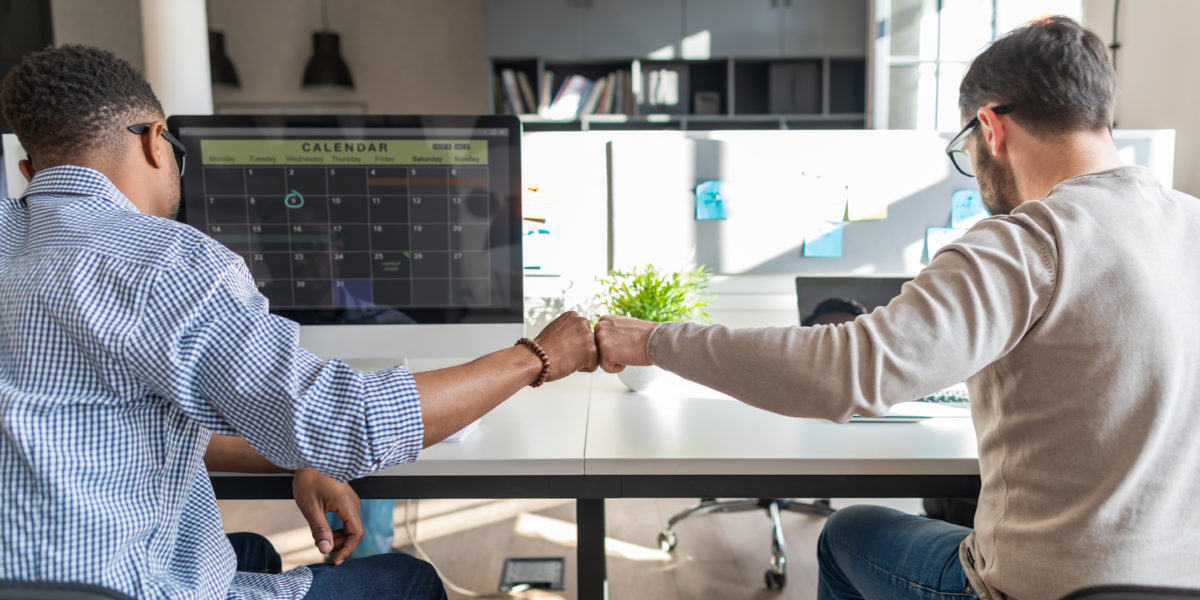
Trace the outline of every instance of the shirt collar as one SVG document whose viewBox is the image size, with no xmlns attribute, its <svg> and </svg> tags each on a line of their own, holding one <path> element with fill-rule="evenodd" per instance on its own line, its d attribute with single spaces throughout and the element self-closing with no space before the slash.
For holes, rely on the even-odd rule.
<svg viewBox="0 0 1200 600">
<path fill-rule="evenodd" d="M 36 195 L 61 196 L 84 196 L 104 199 L 126 209 L 139 212 L 136 206 L 114 186 L 106 176 L 94 169 L 71 165 L 64 165 L 44 169 L 37 172 L 22 196 L 22 200 Z"/>
</svg>

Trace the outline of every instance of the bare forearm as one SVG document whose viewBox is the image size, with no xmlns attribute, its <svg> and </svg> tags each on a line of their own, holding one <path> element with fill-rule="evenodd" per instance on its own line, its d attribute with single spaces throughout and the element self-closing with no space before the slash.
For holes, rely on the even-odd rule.
<svg viewBox="0 0 1200 600">
<path fill-rule="evenodd" d="M 239 437 L 213 434 L 210 439 L 204 458 L 207 469 L 213 472 L 260 473 L 286 473 L 292 471 L 278 467 L 257 453 L 244 439 Z"/>
<path fill-rule="evenodd" d="M 424 447 L 431 446 L 471 423 L 538 378 L 542 365 L 540 359 L 526 347 L 516 346 L 484 356 L 469 363 L 444 369 L 414 374 L 414 378 L 421 398 L 422 417 L 424 425 Z"/>
</svg>

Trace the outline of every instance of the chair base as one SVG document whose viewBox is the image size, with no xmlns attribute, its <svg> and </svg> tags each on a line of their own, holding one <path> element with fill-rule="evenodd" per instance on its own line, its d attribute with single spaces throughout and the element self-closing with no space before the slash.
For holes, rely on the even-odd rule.
<svg viewBox="0 0 1200 600">
<path fill-rule="evenodd" d="M 826 518 L 836 510 L 831 507 L 829 499 L 818 499 L 811 503 L 800 502 L 789 499 L 760 498 L 756 499 L 721 500 L 706 498 L 695 506 L 680 512 L 670 518 L 665 529 L 657 535 L 659 547 L 665 552 L 673 552 L 677 544 L 677 537 L 673 530 L 677 523 L 692 516 L 720 513 L 741 512 L 752 510 L 765 510 L 771 519 L 772 525 L 772 535 L 771 558 L 769 567 L 764 573 L 764 582 L 767 589 L 778 590 L 786 586 L 786 543 L 783 535 L 780 512 L 784 510 Z"/>
</svg>

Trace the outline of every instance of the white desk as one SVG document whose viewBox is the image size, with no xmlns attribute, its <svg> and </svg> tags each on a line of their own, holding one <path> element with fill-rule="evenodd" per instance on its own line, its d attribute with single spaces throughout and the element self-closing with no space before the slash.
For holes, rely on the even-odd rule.
<svg viewBox="0 0 1200 600">
<path fill-rule="evenodd" d="M 604 499 L 622 497 L 946 497 L 976 495 L 980 489 L 975 439 L 969 419 L 943 419 L 911 423 L 853 423 L 844 425 L 773 415 L 690 384 L 663 387 L 650 394 L 628 393 L 614 375 L 575 375 L 537 390 L 525 389 L 483 418 L 478 429 L 461 442 L 440 444 L 423 452 L 417 463 L 395 466 L 353 483 L 363 498 L 576 498 L 578 538 L 577 561 L 579 600 L 599 600 L 605 596 Z M 290 477 L 213 474 L 213 485 L 218 497 L 230 499 L 291 498 Z"/>
<path fill-rule="evenodd" d="M 460 442 L 437 444 L 421 452 L 417 462 L 390 467 L 379 472 L 374 476 L 559 476 L 584 474 L 584 449 L 588 415 L 588 396 L 592 378 L 587 374 L 577 374 L 537 389 L 526 387 L 480 420 L 479 426 Z"/>
<path fill-rule="evenodd" d="M 791 418 L 761 410 L 689 382 L 664 382 L 649 393 L 631 393 L 614 376 L 596 375 L 591 393 L 585 465 L 589 475 L 979 475 L 976 442 L 970 418 L 931 419 L 915 423 L 858 423 L 838 424 L 822 420 Z"/>
</svg>

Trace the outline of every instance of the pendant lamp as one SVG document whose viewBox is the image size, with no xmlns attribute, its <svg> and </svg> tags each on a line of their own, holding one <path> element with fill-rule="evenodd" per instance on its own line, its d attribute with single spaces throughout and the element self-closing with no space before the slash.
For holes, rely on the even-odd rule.
<svg viewBox="0 0 1200 600">
<path fill-rule="evenodd" d="M 208 35 L 211 83 L 240 87 L 240 82 L 237 71 L 226 53 L 224 36 L 223 32 L 209 30 Z"/>
<path fill-rule="evenodd" d="M 353 89 L 354 85 L 350 71 L 340 53 L 340 40 L 338 34 L 329 30 L 328 21 L 327 4 L 326 0 L 322 0 L 322 30 L 313 32 L 313 54 L 306 65 L 302 82 L 303 87 L 324 86 L 335 86 Z"/>
</svg>

